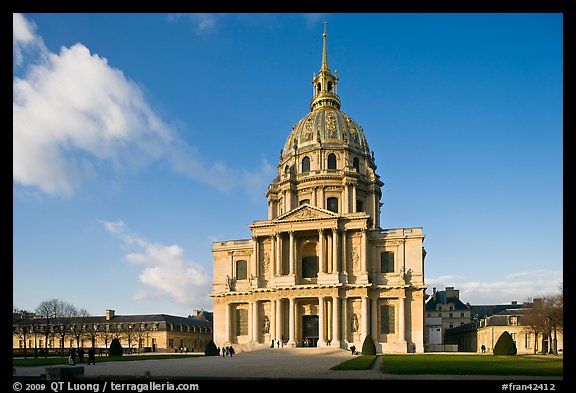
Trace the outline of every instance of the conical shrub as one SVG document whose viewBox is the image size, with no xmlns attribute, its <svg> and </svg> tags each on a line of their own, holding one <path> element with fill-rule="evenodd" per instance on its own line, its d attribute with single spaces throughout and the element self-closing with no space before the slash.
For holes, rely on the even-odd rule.
<svg viewBox="0 0 576 393">
<path fill-rule="evenodd" d="M 217 356 L 219 355 L 217 347 L 212 339 L 210 339 L 206 346 L 205 351 L 204 351 L 206 356 Z"/>
<path fill-rule="evenodd" d="M 367 335 L 362 346 L 362 355 L 376 355 L 376 348 L 374 342 L 371 337 L 370 335 Z"/>
<path fill-rule="evenodd" d="M 108 355 L 111 356 L 122 356 L 123 354 L 123 349 L 121 345 L 119 340 L 115 337 L 112 341 L 108 350 Z"/>
<path fill-rule="evenodd" d="M 497 341 L 493 351 L 493 355 L 517 355 L 517 349 L 515 344 L 509 332 L 504 331 Z"/>
</svg>

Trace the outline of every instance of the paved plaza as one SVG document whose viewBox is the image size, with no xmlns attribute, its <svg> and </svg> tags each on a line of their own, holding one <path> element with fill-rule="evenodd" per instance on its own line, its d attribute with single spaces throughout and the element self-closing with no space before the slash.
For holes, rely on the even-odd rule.
<svg viewBox="0 0 576 393">
<path fill-rule="evenodd" d="M 212 356 L 214 357 L 185 357 L 173 359 L 109 362 L 98 362 L 98 357 L 95 365 L 84 364 L 84 375 L 88 378 L 99 378 L 108 377 L 112 378 L 143 377 L 149 373 L 151 378 L 160 378 L 237 379 L 331 379 L 354 380 L 397 379 L 451 380 L 456 379 L 529 379 L 528 377 L 492 376 L 410 375 L 397 375 L 381 373 L 380 368 L 380 357 L 371 370 L 329 370 L 333 366 L 353 357 L 349 351 L 326 347 L 324 348 L 292 348 L 266 349 L 249 352 L 241 352 L 231 357 Z M 45 373 L 45 366 L 37 367 L 16 367 L 16 376 L 38 376 Z M 533 379 L 546 379 L 541 376 Z"/>
</svg>

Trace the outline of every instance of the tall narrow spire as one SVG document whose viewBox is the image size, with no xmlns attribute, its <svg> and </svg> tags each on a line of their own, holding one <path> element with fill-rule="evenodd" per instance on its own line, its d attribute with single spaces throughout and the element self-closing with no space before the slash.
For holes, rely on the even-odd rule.
<svg viewBox="0 0 576 393">
<path fill-rule="evenodd" d="M 326 26 L 328 22 L 324 21 L 323 24 L 324 24 L 323 43 L 322 62 L 322 69 L 329 70 L 328 65 L 327 46 L 327 39 Z"/>
<path fill-rule="evenodd" d="M 322 54 L 322 64 L 318 75 L 314 74 L 313 81 L 314 95 L 311 101 L 310 108 L 312 111 L 323 107 L 333 107 L 340 110 L 340 99 L 337 93 L 337 89 L 338 79 L 337 75 L 333 75 L 328 67 L 327 44 L 327 39 L 326 26 L 328 22 L 324 21 L 323 45 Z"/>
</svg>

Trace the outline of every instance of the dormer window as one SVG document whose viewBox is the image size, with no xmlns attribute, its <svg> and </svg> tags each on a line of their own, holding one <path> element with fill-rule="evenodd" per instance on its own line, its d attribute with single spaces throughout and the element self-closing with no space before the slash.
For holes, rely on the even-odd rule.
<svg viewBox="0 0 576 393">
<path fill-rule="evenodd" d="M 302 159 L 302 173 L 309 172 L 310 170 L 310 158 L 307 156 Z"/>
<path fill-rule="evenodd" d="M 328 155 L 328 167 L 329 171 L 330 169 L 334 170 L 337 169 L 337 165 L 336 158 L 335 154 L 332 153 Z"/>
</svg>

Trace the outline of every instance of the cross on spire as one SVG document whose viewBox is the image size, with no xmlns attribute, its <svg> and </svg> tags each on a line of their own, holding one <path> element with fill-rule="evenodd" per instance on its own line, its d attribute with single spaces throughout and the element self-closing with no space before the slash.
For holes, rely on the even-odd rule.
<svg viewBox="0 0 576 393">
<path fill-rule="evenodd" d="M 321 22 L 324 24 L 324 34 L 326 34 L 326 25 L 329 23 L 326 21 Z"/>
</svg>

